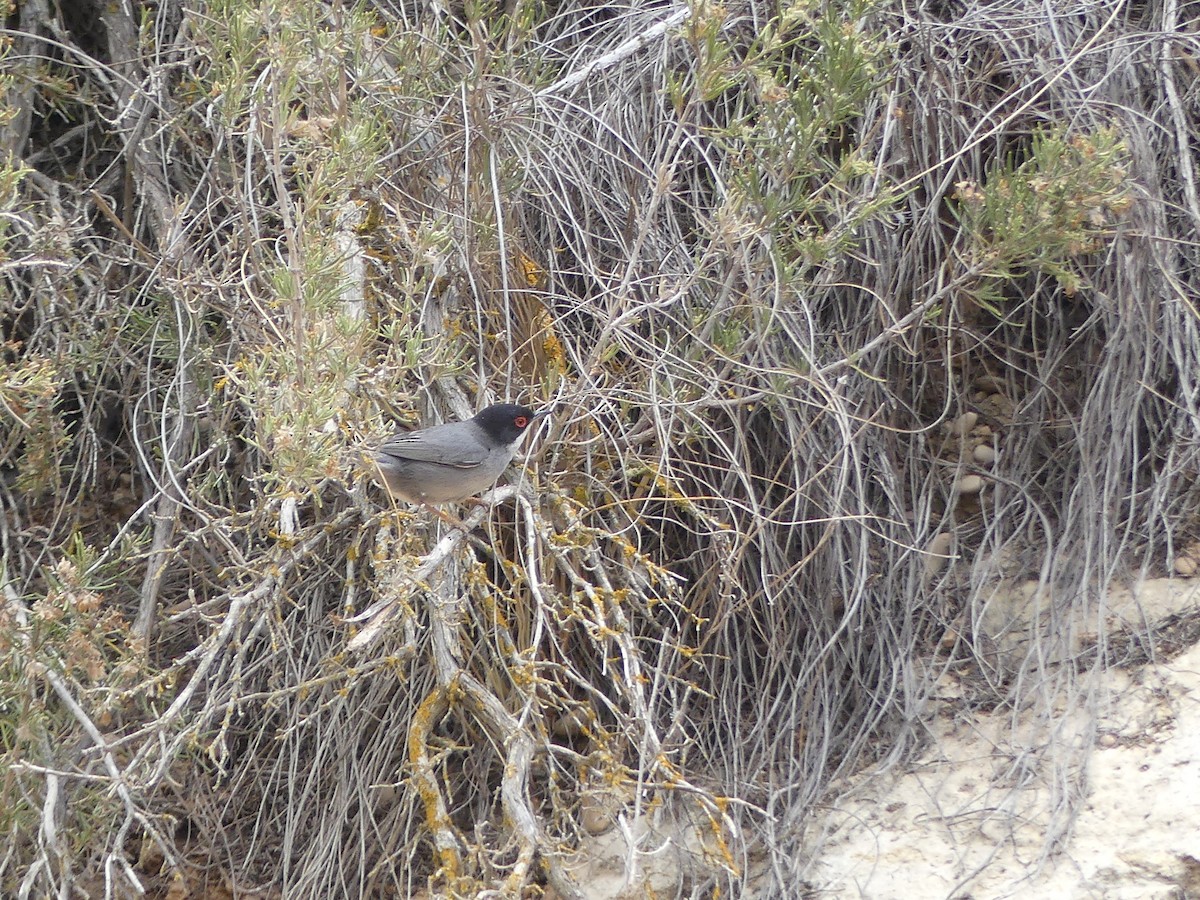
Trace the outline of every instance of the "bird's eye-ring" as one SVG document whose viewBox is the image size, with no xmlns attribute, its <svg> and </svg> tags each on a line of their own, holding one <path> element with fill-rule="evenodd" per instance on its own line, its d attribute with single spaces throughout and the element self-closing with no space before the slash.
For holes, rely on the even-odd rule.
<svg viewBox="0 0 1200 900">
<path fill-rule="evenodd" d="M 519 428 L 525 428 L 530 420 L 525 416 L 517 416 L 514 420 L 515 426 Z"/>
</svg>

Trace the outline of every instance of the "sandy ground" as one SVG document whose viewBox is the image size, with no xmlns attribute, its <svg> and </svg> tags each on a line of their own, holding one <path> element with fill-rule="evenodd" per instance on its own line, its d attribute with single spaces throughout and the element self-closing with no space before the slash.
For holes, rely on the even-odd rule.
<svg viewBox="0 0 1200 900">
<path fill-rule="evenodd" d="M 966 712 L 949 698 L 933 721 L 929 749 L 903 774 L 871 783 L 829 818 L 830 836 L 818 858 L 812 883 L 825 897 L 920 900 L 938 898 L 1093 898 L 1107 900 L 1186 900 L 1200 896 L 1200 646 L 1194 646 L 1169 661 L 1107 672 L 1104 685 L 1092 695 L 1092 709 L 1070 710 L 1052 733 L 1023 716 Z M 1054 796 L 1052 755 L 1035 756 L 1022 751 L 1047 739 L 1091 748 L 1071 758 L 1087 767 L 1084 797 L 1073 822 L 1060 805 L 1057 817 L 1046 801 Z M 1165 579 L 1144 585 L 1137 598 L 1149 621 L 1160 621 L 1164 615 L 1198 615 L 1196 583 Z M 1062 833 L 1057 853 L 1044 855 L 1045 835 Z"/>
<path fill-rule="evenodd" d="M 954 674 L 944 676 L 930 716 L 927 750 L 902 771 L 855 777 L 840 805 L 813 828 L 815 858 L 806 888 L 798 886 L 795 896 L 881 900 L 996 900 L 1003 898 L 1091 900 L 1189 900 L 1200 897 L 1200 645 L 1188 646 L 1200 613 L 1200 580 L 1155 579 L 1131 591 L 1111 591 L 1106 608 L 1106 633 L 1155 633 L 1174 658 L 1106 671 L 1094 690 L 1078 693 L 1077 708 L 1033 706 L 1022 712 L 973 710 Z M 622 817 L 622 825 L 596 837 L 573 872 L 588 900 L 674 896 L 682 878 L 705 870 L 704 838 L 693 830 Z M 1018 655 L 1038 615 L 1027 586 L 1016 586 L 987 615 L 1004 619 L 1006 651 Z M 629 841 L 657 851 L 637 858 L 630 873 Z M 1184 644 L 1163 636 L 1184 635 Z"/>
</svg>

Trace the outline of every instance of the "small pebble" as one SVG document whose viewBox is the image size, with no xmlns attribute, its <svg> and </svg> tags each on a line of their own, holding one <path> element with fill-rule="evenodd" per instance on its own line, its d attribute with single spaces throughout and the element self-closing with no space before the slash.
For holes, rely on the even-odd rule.
<svg viewBox="0 0 1200 900">
<path fill-rule="evenodd" d="M 1197 561 L 1188 556 L 1178 556 L 1174 561 L 1173 567 L 1176 574 L 1185 578 L 1194 576 L 1197 570 Z"/>
<path fill-rule="evenodd" d="M 958 482 L 957 488 L 959 493 L 963 495 L 972 495 L 980 493 L 984 486 L 984 480 L 981 476 L 975 475 L 968 475 L 961 478 Z"/>
<path fill-rule="evenodd" d="M 982 466 L 989 467 L 995 462 L 996 456 L 996 451 L 990 444 L 979 444 L 972 450 L 972 457 L 975 462 Z"/>
<path fill-rule="evenodd" d="M 1007 387 L 1005 379 L 999 376 L 989 374 L 980 376 L 974 380 L 973 385 L 976 389 L 990 393 L 1004 393 Z"/>
<path fill-rule="evenodd" d="M 580 737 L 583 733 L 585 718 L 579 710 L 573 710 L 562 715 L 555 719 L 551 727 L 552 734 L 556 737 L 566 739 L 574 739 Z"/>
<path fill-rule="evenodd" d="M 614 823 L 614 816 L 611 811 L 607 810 L 603 802 L 595 796 L 587 795 L 582 798 L 580 814 L 580 824 L 590 835 L 600 835 L 611 829 Z"/>
<path fill-rule="evenodd" d="M 926 548 L 925 565 L 927 574 L 931 576 L 938 574 L 944 568 L 950 557 L 950 553 L 953 537 L 950 532 L 940 532 L 931 539 Z"/>
<path fill-rule="evenodd" d="M 978 421 L 978 414 L 974 412 L 965 412 L 950 423 L 950 432 L 956 435 L 965 437 L 974 428 Z"/>
</svg>

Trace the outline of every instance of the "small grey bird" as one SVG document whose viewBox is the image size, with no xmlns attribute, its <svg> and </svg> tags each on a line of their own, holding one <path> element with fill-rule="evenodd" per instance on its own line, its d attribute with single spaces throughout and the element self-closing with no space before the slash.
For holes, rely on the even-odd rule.
<svg viewBox="0 0 1200 900">
<path fill-rule="evenodd" d="M 485 408 L 468 421 L 443 424 L 420 430 L 395 434 L 374 451 L 373 459 L 378 475 L 393 496 L 415 503 L 434 504 L 459 501 L 481 492 L 494 484 L 513 458 L 520 439 L 535 420 L 552 412 L 552 407 L 536 412 L 527 407 L 513 404 L 497 404 Z"/>
</svg>

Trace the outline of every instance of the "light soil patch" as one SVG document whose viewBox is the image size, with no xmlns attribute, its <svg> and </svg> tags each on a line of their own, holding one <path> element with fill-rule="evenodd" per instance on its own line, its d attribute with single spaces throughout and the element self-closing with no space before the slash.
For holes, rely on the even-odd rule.
<svg viewBox="0 0 1200 900">
<path fill-rule="evenodd" d="M 957 701 L 954 680 L 946 678 L 942 710 L 931 721 L 930 749 L 899 777 L 868 779 L 827 820 L 828 835 L 813 871 L 812 883 L 825 897 L 920 900 L 924 898 L 1084 898 L 1101 900 L 1175 900 L 1200 895 L 1200 647 L 1195 645 L 1166 662 L 1109 671 L 1090 708 L 1063 710 L 1058 722 L 1034 721 L 1026 713 L 969 711 Z M 1132 627 L 1161 633 L 1172 624 L 1200 617 L 1197 583 L 1159 578 L 1114 598 L 1110 613 Z M 1036 763 L 1046 759 L 1046 735 L 1064 747 L 1083 746 L 1081 782 L 1087 791 L 1072 825 L 1064 809 L 1049 809 L 1048 769 Z M 1064 829 L 1057 853 L 1045 854 L 1046 835 Z"/>
</svg>

